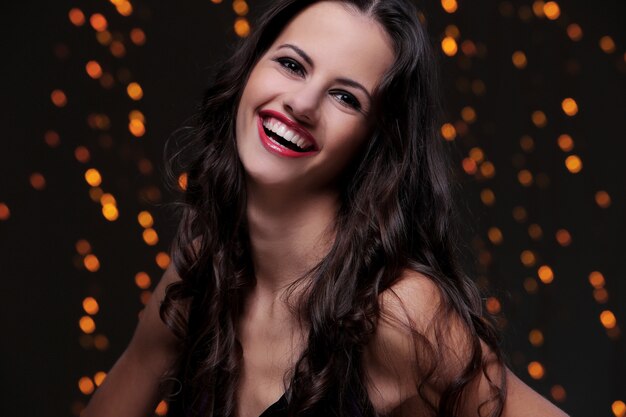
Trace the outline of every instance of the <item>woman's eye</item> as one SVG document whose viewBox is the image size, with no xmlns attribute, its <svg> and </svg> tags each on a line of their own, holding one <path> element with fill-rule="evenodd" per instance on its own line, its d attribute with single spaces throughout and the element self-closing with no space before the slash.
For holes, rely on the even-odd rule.
<svg viewBox="0 0 626 417">
<path fill-rule="evenodd" d="M 304 75 L 304 71 L 302 69 L 301 65 L 296 61 L 292 59 L 288 58 L 276 58 L 275 61 L 277 62 L 284 68 L 288 71 L 292 73 L 300 75 Z"/>
<path fill-rule="evenodd" d="M 344 97 L 339 100 L 351 107 L 352 107 L 357 110 L 360 110 L 361 106 L 359 102 L 355 97 L 350 94 L 343 92 L 337 92 L 333 94 L 336 96 Z"/>
</svg>

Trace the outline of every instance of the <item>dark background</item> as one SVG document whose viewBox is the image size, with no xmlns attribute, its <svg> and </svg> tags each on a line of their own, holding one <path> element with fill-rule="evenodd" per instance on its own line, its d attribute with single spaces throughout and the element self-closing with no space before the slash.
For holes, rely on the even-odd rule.
<svg viewBox="0 0 626 417">
<path fill-rule="evenodd" d="M 79 379 L 109 370 L 130 340 L 143 301 L 133 278 L 140 270 L 150 274 L 153 289 L 163 270 L 154 262 L 157 252 L 167 252 L 176 221 L 166 203 L 173 199 L 163 186 L 162 161 L 165 139 L 186 123 L 210 77 L 210 71 L 236 44 L 233 23 L 237 17 L 229 0 L 217 5 L 207 0 L 169 1 L 133 1 L 134 13 L 123 18 L 108 1 L 60 1 L 36 3 L 12 2 L 2 7 L 2 136 L 0 140 L 0 201 L 11 210 L 8 218 L 0 221 L 0 321 L 1 329 L 0 416 L 76 416 L 90 397 L 79 390 Z M 562 14 L 556 21 L 535 15 L 530 1 L 483 1 L 461 2 L 456 13 L 446 13 L 438 2 L 418 1 L 441 60 L 447 120 L 457 127 L 458 137 L 449 144 L 459 168 L 465 211 L 466 237 L 473 250 L 466 255 L 467 269 L 491 297 L 491 308 L 499 303 L 505 350 L 516 375 L 573 416 L 613 416 L 614 401 L 626 401 L 626 350 L 620 329 L 626 321 L 623 240 L 626 234 L 624 189 L 625 171 L 625 2 L 618 0 L 595 2 L 559 2 Z M 106 15 L 111 33 L 122 38 L 127 53 L 118 59 L 97 41 L 89 22 L 78 28 L 67 19 L 70 8 Z M 97 168 L 103 177 L 102 190 L 114 194 L 120 214 L 115 222 L 102 217 L 100 204 L 92 201 L 83 175 L 88 168 Z M 444 55 L 439 46 L 447 25 L 455 24 L 460 31 L 458 43 L 471 39 L 482 53 L 471 57 L 460 50 L 453 58 Z M 477 146 L 496 168 L 493 178 L 462 171 L 460 162 Z M 96 332 L 86 336 L 79 327 L 84 297 L 97 298 Z M 151 211 L 160 240 L 156 246 L 145 245 L 136 215 L 142 210 Z M 113 88 L 106 89 L 85 73 L 85 62 L 95 60 L 115 78 Z M 87 272 L 75 245 L 80 239 L 86 239 L 101 263 L 98 272 Z M 138 139 L 127 131 L 128 111 L 139 108 L 146 116 L 146 134 Z M 588 277 L 591 271 L 602 272 L 608 299 L 597 301 Z M 565 116 L 559 105 L 566 96 L 576 98 L 580 111 L 573 117 Z M 102 131 L 88 126 L 89 114 L 107 114 L 111 125 Z M 136 103 L 124 93 L 128 81 L 140 82 L 145 96 Z M 584 161 L 581 173 L 570 174 L 563 161 L 572 153 Z M 139 26 L 148 36 L 144 46 L 134 45 L 128 38 L 129 31 Z M 511 63 L 511 55 L 515 50 L 525 51 L 529 65 L 520 71 Z M 574 21 L 583 28 L 583 38 L 576 43 L 567 37 L 566 26 Z M 550 265 L 555 281 L 545 285 L 536 277 L 539 265 Z M 605 309 L 614 313 L 618 327 L 608 332 L 599 319 Z M 69 97 L 66 107 L 54 107 L 49 94 L 59 88 Z M 574 150 L 565 153 L 556 144 L 562 133 L 573 136 Z M 546 369 L 542 379 L 532 379 L 526 367 L 536 360 Z M 611 206 L 600 209 L 593 196 L 602 189 L 611 195 Z M 252 25 L 266 1 L 251 1 L 247 17 Z M 532 123 L 530 113 L 542 109 L 549 123 L 541 129 Z M 608 34 L 616 44 L 615 52 L 603 52 L 597 42 Z M 92 158 L 86 163 L 78 162 L 73 153 L 78 146 L 86 146 Z M 518 172 L 527 168 L 536 179 L 529 187 L 519 184 Z M 563 247 L 554 237 L 559 228 L 569 231 L 572 243 Z M 526 267 L 519 259 L 523 250 L 532 250 L 538 260 Z M 59 146 L 49 147 L 43 138 L 51 129 L 60 135 Z M 534 347 L 528 340 L 532 329 L 543 332 L 544 344 Z M 495 205 L 484 205 L 479 195 L 487 188 L 495 193 Z M 33 172 L 44 176 L 46 186 L 37 191 L 30 183 Z M 475 122 L 463 121 L 460 111 L 470 105 L 477 114 Z M 490 241 L 487 231 L 496 226 L 504 236 L 501 243 Z M 524 134 L 534 138 L 534 149 L 525 151 L 519 143 Z M 99 349 L 92 345 L 96 335 L 105 337 L 109 346 Z M 534 239 L 527 232 L 532 224 L 541 226 L 542 236 Z M 523 287 L 529 277 L 539 285 L 534 293 Z M 471 89 L 475 79 L 484 82 L 484 94 Z M 515 220 L 513 210 L 522 207 L 527 217 Z M 152 172 L 141 173 L 139 164 L 152 163 Z"/>
</svg>

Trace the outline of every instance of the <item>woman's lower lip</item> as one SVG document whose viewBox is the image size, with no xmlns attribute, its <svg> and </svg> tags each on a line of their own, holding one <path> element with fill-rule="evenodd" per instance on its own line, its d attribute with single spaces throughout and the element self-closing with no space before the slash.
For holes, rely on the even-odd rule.
<svg viewBox="0 0 626 417">
<path fill-rule="evenodd" d="M 263 127 L 263 122 L 262 117 L 257 115 L 257 122 L 260 139 L 265 148 L 270 152 L 280 156 L 294 158 L 309 156 L 318 152 L 316 150 L 305 152 L 297 152 L 283 146 L 274 141 L 269 137 L 266 134 Z"/>
</svg>

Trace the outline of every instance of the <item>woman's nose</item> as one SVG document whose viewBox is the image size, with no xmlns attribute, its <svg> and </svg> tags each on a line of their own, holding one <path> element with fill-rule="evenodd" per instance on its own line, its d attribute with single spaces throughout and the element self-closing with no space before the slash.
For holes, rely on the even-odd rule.
<svg viewBox="0 0 626 417">
<path fill-rule="evenodd" d="M 295 88 L 284 95 L 283 104 L 284 108 L 295 118 L 301 121 L 305 121 L 310 124 L 314 124 L 318 121 L 321 104 L 321 99 L 323 98 L 324 94 L 323 90 L 311 82 L 300 84 L 299 88 Z"/>
</svg>

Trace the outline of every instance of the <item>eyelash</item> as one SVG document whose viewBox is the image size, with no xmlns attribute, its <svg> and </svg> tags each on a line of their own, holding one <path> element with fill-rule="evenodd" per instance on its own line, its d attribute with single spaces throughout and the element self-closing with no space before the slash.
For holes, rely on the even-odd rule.
<svg viewBox="0 0 626 417">
<path fill-rule="evenodd" d="M 304 75 L 304 71 L 302 67 L 296 60 L 289 58 L 281 58 L 283 57 L 274 59 L 274 61 L 278 62 L 285 70 L 291 73 L 299 75 Z M 335 93 L 345 96 L 349 98 L 349 100 L 341 100 L 349 106 L 357 110 L 361 110 L 361 106 L 359 102 L 355 97 L 348 93 L 341 91 L 343 92 Z M 298 68 L 294 69 L 289 67 L 285 65 L 285 63 L 294 65 Z"/>
</svg>

